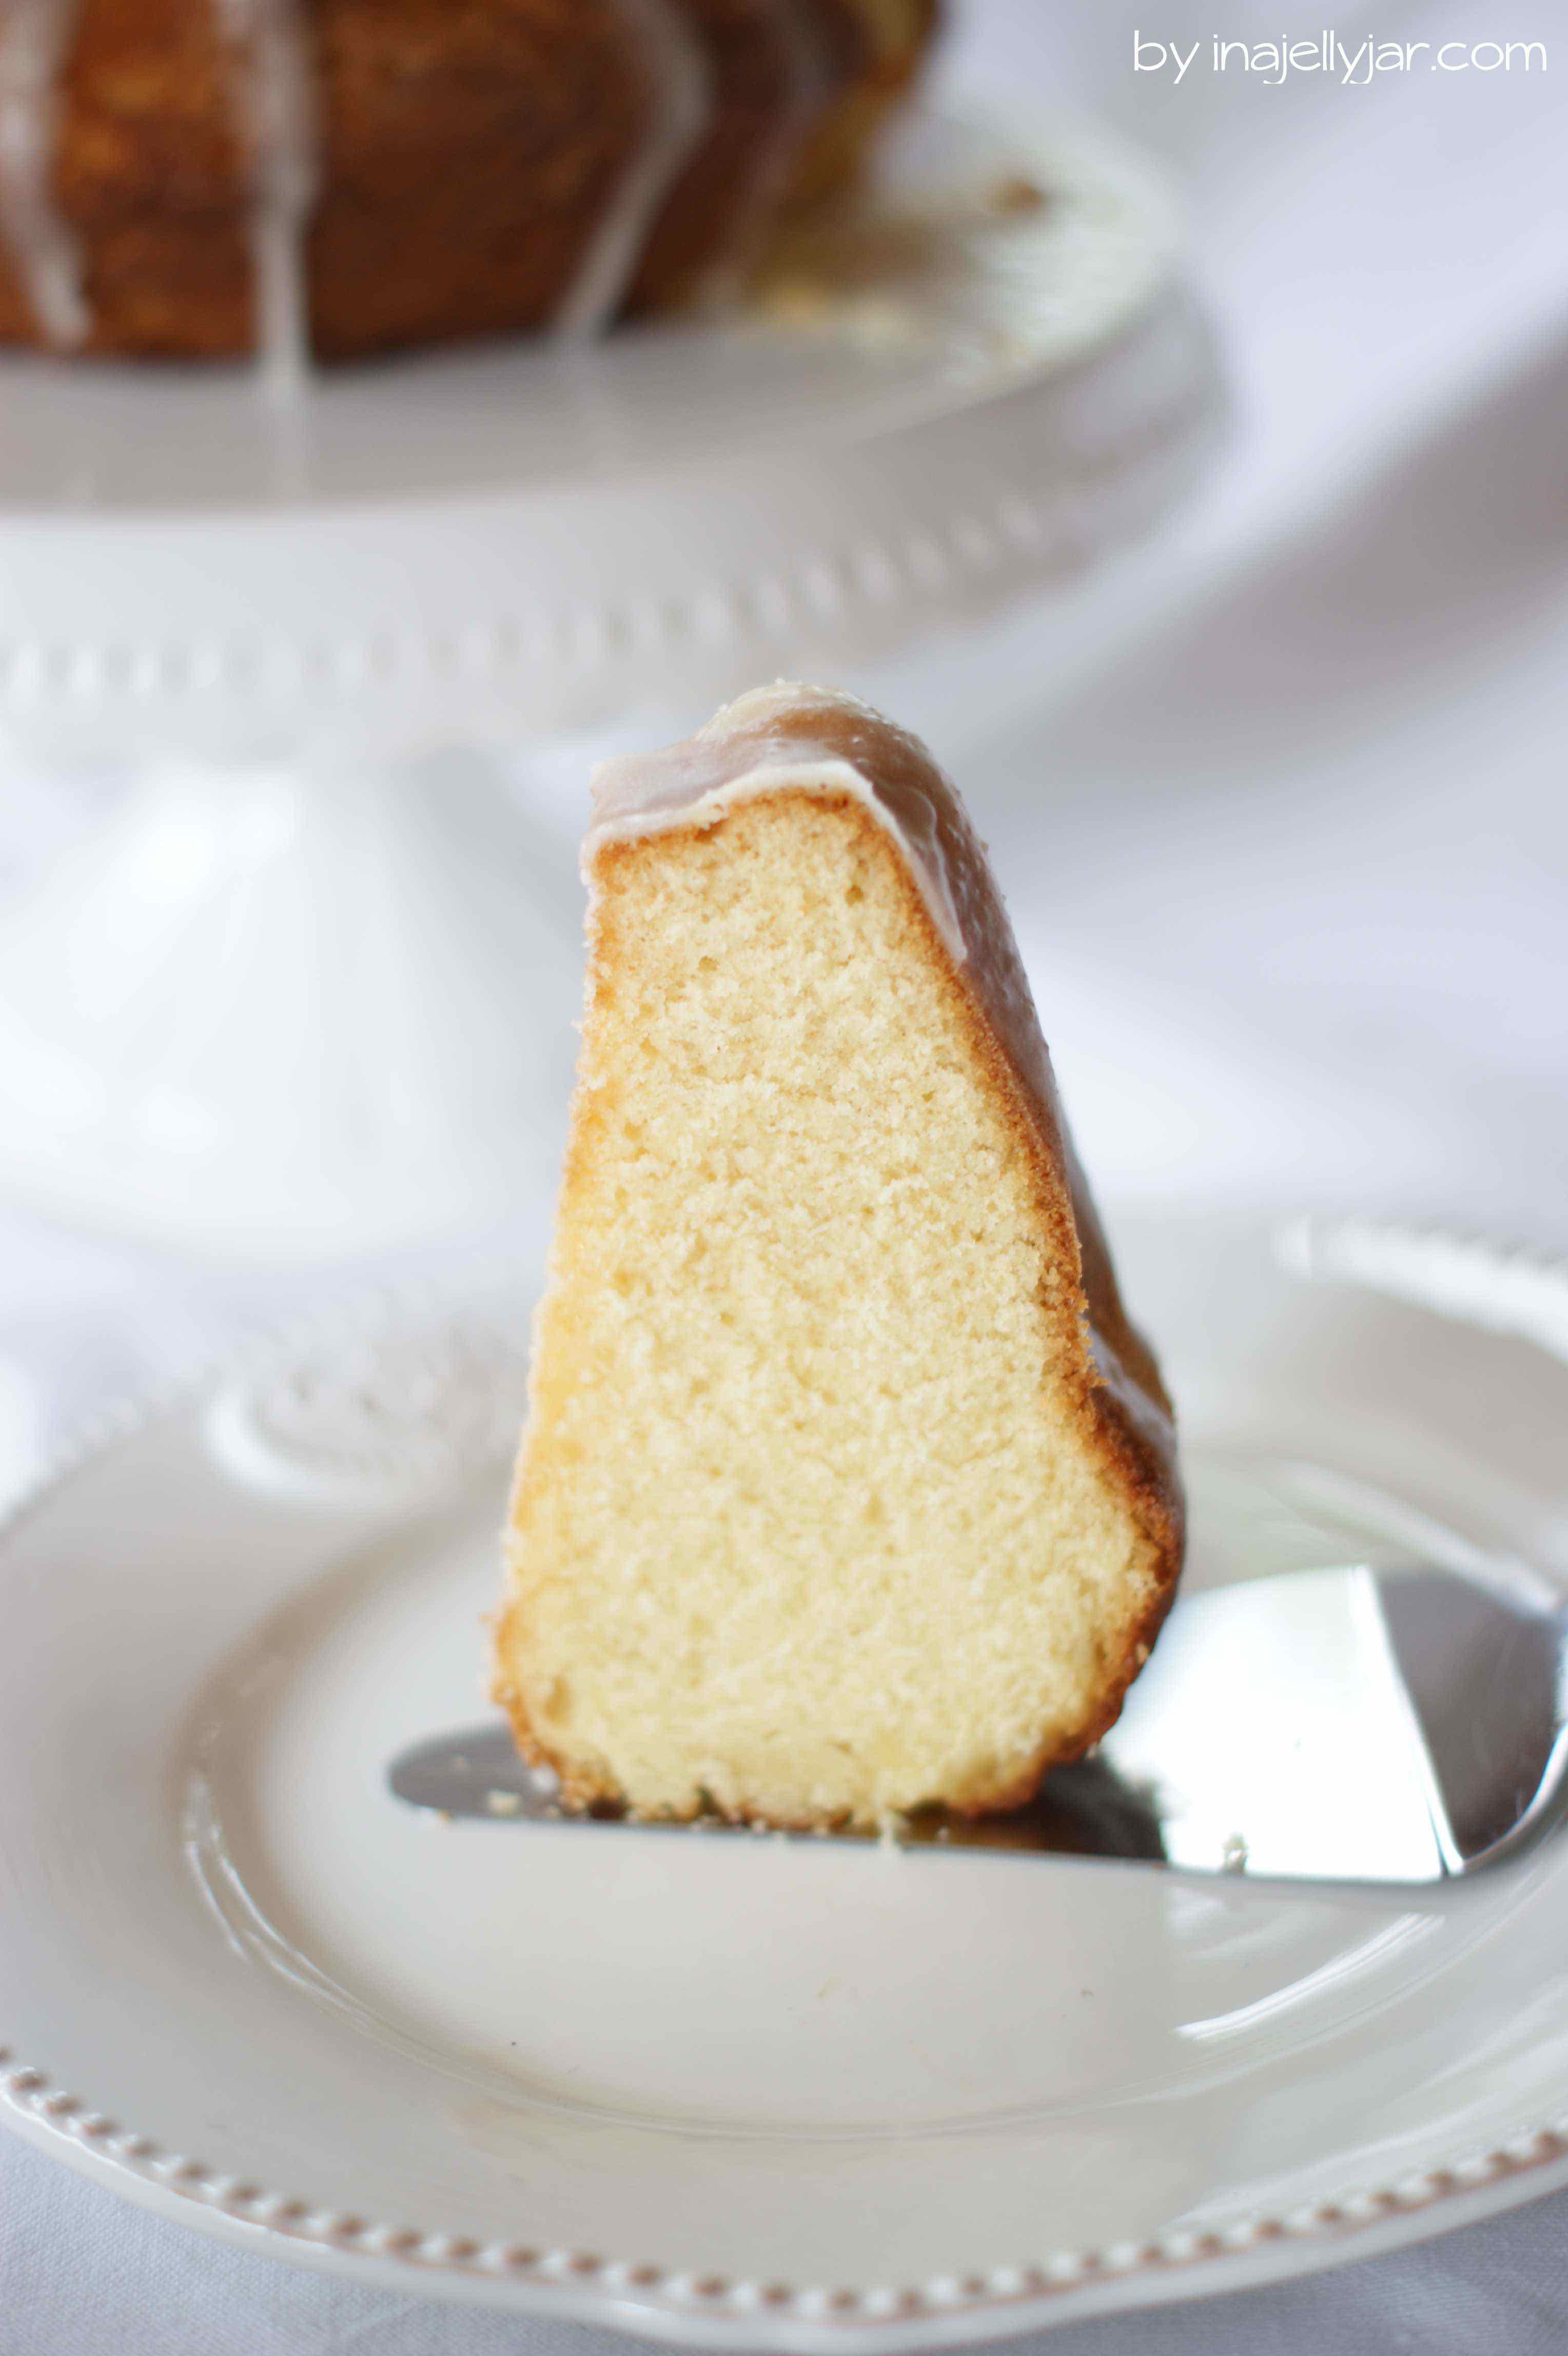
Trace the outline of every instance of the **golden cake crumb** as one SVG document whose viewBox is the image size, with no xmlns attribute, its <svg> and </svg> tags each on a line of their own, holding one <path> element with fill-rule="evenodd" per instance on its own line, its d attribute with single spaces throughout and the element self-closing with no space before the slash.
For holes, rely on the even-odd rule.
<svg viewBox="0 0 1568 2356">
<path fill-rule="evenodd" d="M 511 1515 L 496 1684 L 526 1755 L 558 1769 L 567 1807 L 627 1801 L 643 1815 L 885 1828 L 926 1804 L 976 1813 L 1022 1803 L 1051 1764 L 1080 1755 L 1112 1723 L 1167 1608 L 1180 1560 L 1182 1514 L 1168 1406 L 1151 1355 L 1124 1315 L 1099 1224 L 1075 1162 L 1015 944 L 983 853 L 953 788 L 915 742 L 846 697 L 783 687 L 744 699 L 688 744 L 601 774 L 601 822 L 589 839 L 590 970 L 576 1098 Z"/>
</svg>

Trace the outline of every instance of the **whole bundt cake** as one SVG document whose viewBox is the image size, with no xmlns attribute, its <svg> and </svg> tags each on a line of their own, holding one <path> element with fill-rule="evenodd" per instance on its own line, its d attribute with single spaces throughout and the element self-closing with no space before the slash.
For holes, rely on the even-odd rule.
<svg viewBox="0 0 1568 2356">
<path fill-rule="evenodd" d="M 916 69 L 932 34 L 938 0 L 5 0 L 0 10 L 0 339 L 85 354 L 337 359 L 505 331 L 595 332 L 626 313 L 658 313 L 733 292 L 780 215 L 842 182 Z"/>
</svg>

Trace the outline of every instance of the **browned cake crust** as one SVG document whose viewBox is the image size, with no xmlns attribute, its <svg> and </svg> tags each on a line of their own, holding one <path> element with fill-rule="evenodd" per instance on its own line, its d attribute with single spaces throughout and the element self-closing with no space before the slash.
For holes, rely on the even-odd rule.
<svg viewBox="0 0 1568 2356">
<path fill-rule="evenodd" d="M 940 36 L 945 14 L 945 0 L 812 0 L 819 12 L 837 19 L 837 38 L 846 45 L 847 79 L 843 92 L 812 134 L 797 166 L 790 193 L 791 209 L 798 211 L 819 204 L 853 179 L 890 110 L 908 94 Z"/>
<path fill-rule="evenodd" d="M 646 129 L 647 99 L 614 10 L 598 0 L 323 0 L 307 13 L 316 62 L 322 190 L 307 235 L 310 341 L 328 359 L 548 323 L 560 306 L 615 182 Z M 91 352 L 205 358 L 240 357 L 256 348 L 247 161 L 238 130 L 233 74 L 209 0 L 85 0 L 63 78 L 57 176 L 59 204 L 80 241 Z M 37 332 L 12 273 L 0 330 L 30 341 Z"/>
<path fill-rule="evenodd" d="M 450 0 L 438 11 L 426 0 L 321 0 L 317 14 L 323 123 L 322 194 L 309 240 L 310 327 L 314 349 L 325 359 L 550 325 L 567 298 L 594 233 L 650 129 L 650 95 L 615 11 L 596 0 L 537 0 L 499 7 L 491 0 Z"/>
<path fill-rule="evenodd" d="M 858 771 L 940 889 L 956 916 L 967 955 L 957 962 L 909 860 L 895 859 L 908 914 L 1030 1173 L 1034 1211 L 1059 1282 L 1041 1302 L 1057 1327 L 1054 1365 L 1066 1372 L 1079 1435 L 1127 1503 L 1146 1543 L 1152 1575 L 1142 1611 L 1125 1628 L 1077 1723 L 1058 1731 L 1012 1779 L 957 1805 L 960 1813 L 1000 1811 L 1024 1804 L 1050 1769 L 1082 1756 L 1113 1724 L 1173 1601 L 1185 1548 L 1185 1514 L 1172 1408 L 1151 1349 L 1126 1315 L 1107 1244 L 1069 1135 L 1047 1050 L 1004 907 L 981 843 L 950 783 L 917 741 L 848 699 L 794 689 L 792 701 L 773 701 L 752 726 L 730 726 L 715 735 L 712 768 L 704 775 L 703 737 L 664 757 L 676 774 L 671 794 L 684 803 L 769 761 L 845 759 Z M 621 937 L 626 900 L 616 889 L 618 875 L 648 851 L 647 840 L 615 805 L 613 787 L 584 855 L 590 896 L 584 1075 L 593 1068 L 596 1033 L 632 944 Z M 506 1663 L 526 1637 L 514 1599 L 498 1627 L 496 1699 L 507 1711 L 523 1756 L 559 1773 L 566 1804 L 578 1809 L 616 1803 L 622 1795 L 542 1741 Z M 704 858 L 738 813 L 790 796 L 785 788 L 671 823 L 654 799 L 640 813 L 657 830 L 660 858 Z M 591 1083 L 577 1096 L 561 1190 L 564 1205 L 586 1183 L 614 1115 Z M 867 856 L 889 857 L 888 831 L 859 798 L 813 793 L 811 802 L 863 829 Z M 530 1471 L 526 1443 L 513 1507 L 514 1527 L 526 1525 Z M 768 1821 L 794 1826 L 813 1820 L 770 1814 Z"/>
<path fill-rule="evenodd" d="M 795 9 L 770 0 L 681 0 L 689 19 L 706 45 L 714 76 L 714 108 L 710 130 L 668 197 L 654 224 L 631 286 L 628 308 L 634 316 L 724 297 L 751 258 L 813 133 L 843 84 L 826 46 Z M 728 224 L 722 237 L 715 239 L 714 223 Z"/>
<path fill-rule="evenodd" d="M 558 323 L 599 232 L 657 125 L 657 101 L 615 0 L 297 0 L 315 123 L 316 198 L 302 241 L 303 322 L 317 357 L 336 359 Z M 0 244 L 0 340 L 65 345 L 89 354 L 209 359 L 246 356 L 258 346 L 252 229 L 254 164 L 239 112 L 236 54 L 220 32 L 218 0 L 79 0 L 56 85 L 48 197 L 75 246 L 86 331 L 71 339 L 49 335 L 15 252 Z M 851 87 L 886 79 L 886 43 L 872 41 L 862 14 L 883 0 L 674 0 L 713 84 L 701 132 L 634 243 L 617 303 L 645 313 L 690 301 L 729 254 L 755 249 L 754 193 L 776 213 L 815 135 L 839 118 Z M 799 20 L 813 41 L 822 86 L 805 107 L 779 27 Z M 776 134 L 792 108 L 799 131 L 780 146 Z"/>
</svg>

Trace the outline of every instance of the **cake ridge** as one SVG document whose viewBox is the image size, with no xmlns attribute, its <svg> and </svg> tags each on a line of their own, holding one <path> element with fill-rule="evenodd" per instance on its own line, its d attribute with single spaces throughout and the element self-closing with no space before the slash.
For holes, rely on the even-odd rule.
<svg viewBox="0 0 1568 2356">
<path fill-rule="evenodd" d="M 710 120 L 650 221 L 628 292 L 625 310 L 634 317 L 676 307 L 712 311 L 738 294 L 768 228 L 781 215 L 794 170 L 838 88 L 825 33 L 814 16 L 812 0 L 678 0 L 693 31 L 705 44 L 714 81 Z"/>
<path fill-rule="evenodd" d="M 748 191 L 738 209 L 725 248 L 710 266 L 701 299 L 712 306 L 733 298 L 741 284 L 789 186 L 793 170 L 834 88 L 826 45 L 803 0 L 764 0 L 777 31 L 786 64 L 787 94 L 772 135 L 762 143 L 762 151 Z"/>
<path fill-rule="evenodd" d="M 628 35 L 645 60 L 651 107 L 646 137 L 628 167 L 557 314 L 553 332 L 564 341 L 586 340 L 601 333 L 619 310 L 638 270 L 647 232 L 660 205 L 704 135 L 713 110 L 713 75 L 700 42 L 679 14 L 674 0 L 612 0 Z"/>
</svg>

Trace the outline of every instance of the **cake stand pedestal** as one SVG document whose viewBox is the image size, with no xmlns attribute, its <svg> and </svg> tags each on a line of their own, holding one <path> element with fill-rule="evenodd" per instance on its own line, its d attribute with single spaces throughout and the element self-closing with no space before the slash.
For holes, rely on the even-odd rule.
<svg viewBox="0 0 1568 2356">
<path fill-rule="evenodd" d="M 59 1213 L 213 1252 L 291 1260 L 379 1248 L 495 1215 L 547 1184 L 553 1140 L 541 1110 L 560 1104 L 569 1081 L 576 967 L 575 902 L 492 773 L 479 761 L 318 759 L 303 751 L 285 761 L 150 760 L 110 819 L 30 894 L 0 937 L 0 1090 L 8 1109 L 0 1167 L 12 1188 Z"/>
<path fill-rule="evenodd" d="M 1176 273 L 1176 238 L 1165 193 L 1135 159 L 1082 132 L 1011 133 L 918 122 L 857 217 L 779 261 L 759 307 L 725 327 L 624 336 L 591 352 L 509 348 L 410 361 L 326 378 L 281 408 L 252 374 L 67 369 L 16 359 L 0 370 L 0 732 L 13 763 L 128 762 L 135 779 L 105 827 L 64 856 L 0 926 L 0 1185 L 92 1222 L 211 1251 L 293 1260 L 379 1248 L 489 1220 L 551 1183 L 578 981 L 568 846 L 524 816 L 492 754 L 615 723 L 654 738 L 689 724 L 713 699 L 785 672 L 827 680 L 1059 579 L 1144 530 L 1193 477 L 1218 411 L 1209 338 Z"/>
</svg>

